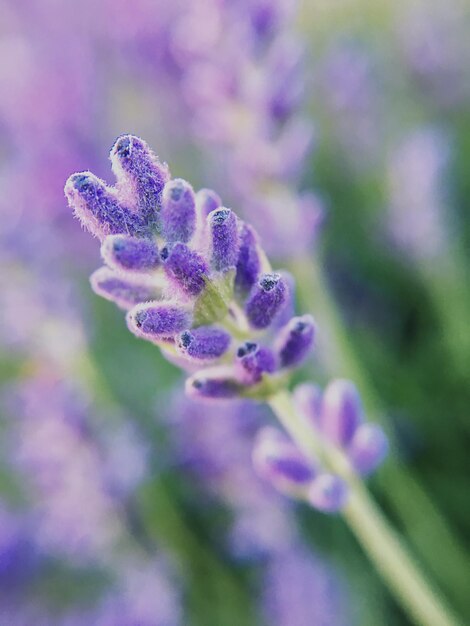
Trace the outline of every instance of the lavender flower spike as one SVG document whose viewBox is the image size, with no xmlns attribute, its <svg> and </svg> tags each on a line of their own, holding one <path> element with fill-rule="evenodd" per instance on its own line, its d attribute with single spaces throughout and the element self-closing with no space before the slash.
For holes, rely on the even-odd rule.
<svg viewBox="0 0 470 626">
<path fill-rule="evenodd" d="M 223 271 L 236 266 L 238 258 L 239 250 L 238 231 L 237 218 L 231 210 L 226 208 L 219 208 L 209 214 L 207 219 L 210 227 L 211 241 L 212 246 L 211 265 L 215 271 Z"/>
<path fill-rule="evenodd" d="M 228 332 L 221 328 L 213 326 L 204 326 L 190 330 L 186 330 L 180 334 L 176 341 L 178 350 L 185 356 L 200 363 L 213 361 L 221 357 L 229 348 L 231 341 L 231 337 Z"/>
<path fill-rule="evenodd" d="M 170 177 L 170 173 L 167 165 L 160 162 L 144 140 L 132 135 L 121 135 L 116 141 L 111 151 L 110 156 L 113 171 L 118 181 L 119 196 L 136 211 L 144 222 L 150 229 L 154 230 L 158 227 L 163 187 Z"/>
<path fill-rule="evenodd" d="M 178 241 L 186 243 L 190 240 L 194 232 L 196 223 L 195 195 L 191 185 L 183 179 L 172 179 L 166 183 L 162 195 L 162 208 L 161 212 L 162 228 L 162 233 L 168 243 Z"/>
<path fill-rule="evenodd" d="M 109 235 L 104 241 L 101 248 L 101 255 L 106 264 L 116 270 L 122 270 L 130 272 L 143 272 L 156 269 L 160 264 L 160 257 L 157 244 L 153 239 L 141 238 L 137 238 L 124 235 Z"/>
<path fill-rule="evenodd" d="M 109 234 L 125 233 L 136 236 L 144 234 L 149 231 L 143 219 L 121 204 L 115 191 L 107 187 L 105 183 L 90 172 L 83 172 L 71 175 L 66 183 L 64 191 L 70 206 L 85 228 L 92 234 L 102 240 Z"/>
<path fill-rule="evenodd" d="M 279 274 L 274 273 L 270 274 L 263 274 L 253 288 L 245 305 L 245 311 L 250 324 L 253 328 L 260 329 L 267 328 L 272 322 L 277 313 L 282 309 L 286 302 L 288 291 L 284 280 Z"/>
<path fill-rule="evenodd" d="M 312 315 L 303 315 L 305 316 L 292 318 L 284 328 L 280 332 L 275 344 L 275 349 L 279 357 L 281 367 L 286 368 L 295 367 L 301 364 L 308 355 L 313 346 L 315 327 Z"/>
<path fill-rule="evenodd" d="M 127 315 L 128 328 L 136 335 L 142 338 L 153 340 L 167 340 L 172 338 L 186 328 L 190 327 L 192 321 L 190 312 L 178 304 L 150 302 L 146 304 L 140 304 L 134 307 Z"/>
</svg>

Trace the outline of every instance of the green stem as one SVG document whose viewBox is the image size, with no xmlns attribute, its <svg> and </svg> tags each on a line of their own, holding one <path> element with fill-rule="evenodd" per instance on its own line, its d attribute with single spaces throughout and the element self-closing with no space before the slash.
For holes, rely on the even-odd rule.
<svg viewBox="0 0 470 626">
<path fill-rule="evenodd" d="M 467 581 L 470 574 L 466 550 L 460 545 L 456 536 L 449 528 L 446 520 L 436 508 L 433 502 L 409 470 L 405 468 L 392 455 L 380 473 L 384 483 L 383 495 L 403 524 L 423 560 L 452 597 L 463 606 L 467 601 Z M 289 265 L 297 280 L 300 304 L 303 310 L 314 312 L 322 332 L 319 339 L 322 358 L 322 365 L 330 376 L 350 378 L 357 385 L 369 416 L 386 426 L 385 413 L 376 392 L 369 380 L 349 338 L 344 324 L 323 273 L 321 263 L 318 259 L 305 257 Z M 387 428 L 391 446 L 395 448 L 394 432 Z M 426 533 L 420 532 L 426 527 Z"/>
<path fill-rule="evenodd" d="M 335 450 L 325 448 L 309 423 L 296 413 L 289 392 L 283 391 L 270 398 L 269 404 L 283 426 L 296 444 L 308 458 L 313 460 L 322 458 L 330 470 L 341 476 L 349 484 L 349 500 L 343 511 L 344 518 L 397 600 L 415 623 L 424 626 L 457 626 L 459 622 L 428 582 L 423 573 L 408 553 L 396 532 L 392 529 L 380 511 L 371 499 L 359 478 L 354 473 L 342 454 Z"/>
</svg>

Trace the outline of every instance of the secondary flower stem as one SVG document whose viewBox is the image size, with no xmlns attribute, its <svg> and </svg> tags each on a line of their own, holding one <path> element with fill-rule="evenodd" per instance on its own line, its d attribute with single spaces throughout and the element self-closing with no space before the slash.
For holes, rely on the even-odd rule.
<svg viewBox="0 0 470 626">
<path fill-rule="evenodd" d="M 383 484 L 388 487 L 382 491 L 384 496 L 404 525 L 407 534 L 427 566 L 432 569 L 433 574 L 454 598 L 467 598 L 466 582 L 470 573 L 465 549 L 462 545 L 421 485 L 415 478 L 410 469 L 402 466 L 394 460 L 392 456 L 381 472 Z M 352 345 L 331 293 L 322 269 L 321 259 L 314 257 L 303 257 L 289 266 L 297 281 L 301 305 L 304 310 L 314 311 L 325 342 L 320 347 L 323 365 L 328 374 L 352 379 L 359 389 L 369 416 L 386 426 L 384 420 L 385 412 L 377 395 Z M 393 449 L 395 443 L 393 429 L 387 428 L 387 433 Z M 426 525 L 427 533 L 417 532 L 418 521 Z"/>
<path fill-rule="evenodd" d="M 308 458 L 318 459 L 319 455 L 332 471 L 339 475 L 348 483 L 350 492 L 348 503 L 342 512 L 344 518 L 394 596 L 415 623 L 424 626 L 456 626 L 460 623 L 429 583 L 407 551 L 398 535 L 390 526 L 381 512 L 372 500 L 360 479 L 354 473 L 342 455 L 332 450 L 325 449 L 316 435 L 314 428 L 295 411 L 289 392 L 281 391 L 269 400 L 269 404 L 280 422 L 296 444 Z"/>
</svg>

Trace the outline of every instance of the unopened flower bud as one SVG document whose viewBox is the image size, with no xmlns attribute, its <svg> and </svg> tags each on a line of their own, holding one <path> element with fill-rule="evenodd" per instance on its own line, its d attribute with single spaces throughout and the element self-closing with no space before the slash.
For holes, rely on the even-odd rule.
<svg viewBox="0 0 470 626">
<path fill-rule="evenodd" d="M 270 349 L 252 342 L 247 342 L 239 347 L 237 353 L 237 364 L 240 372 L 240 376 L 245 384 L 254 384 L 259 383 L 262 379 L 263 374 L 268 373 L 273 373 L 276 368 L 276 361 L 274 355 Z"/>
<path fill-rule="evenodd" d="M 279 358 L 281 367 L 288 368 L 297 366 L 304 361 L 313 346 L 315 330 L 314 319 L 309 315 L 305 315 L 301 317 L 294 317 L 289 322 L 280 332 L 275 344 L 275 350 Z"/>
<path fill-rule="evenodd" d="M 214 191 L 210 189 L 203 188 L 196 193 L 196 210 L 199 215 L 204 219 L 213 211 L 221 207 L 222 205 L 222 201 L 219 195 Z"/>
<path fill-rule="evenodd" d="M 354 434 L 362 419 L 362 407 L 360 397 L 356 388 L 352 382 L 338 379 L 331 382 L 325 390 L 323 395 L 322 412 L 322 429 L 325 435 L 334 443 L 342 447 L 347 446 L 350 442 Z"/>
<path fill-rule="evenodd" d="M 347 502 L 348 492 L 348 488 L 345 482 L 337 476 L 325 473 L 317 476 L 310 485 L 308 492 L 307 500 L 312 506 L 325 513 L 332 513 L 340 511 Z"/>
<path fill-rule="evenodd" d="M 172 247 L 163 249 L 161 255 L 164 260 L 164 269 L 167 276 L 171 282 L 187 296 L 196 297 L 204 290 L 209 270 L 204 260 L 200 255 L 193 251 L 185 243 L 177 243 Z"/>
<path fill-rule="evenodd" d="M 237 264 L 239 243 L 237 219 L 235 215 L 230 209 L 224 208 L 219 208 L 209 214 L 207 218 L 210 230 L 211 246 L 211 265 L 215 271 L 223 271 L 229 268 L 234 268 Z"/>
<path fill-rule="evenodd" d="M 195 195 L 192 187 L 189 183 L 182 179 L 173 179 L 165 184 L 162 195 L 162 208 L 161 212 L 162 228 L 162 234 L 168 242 L 174 242 L 178 241 L 186 243 L 190 240 L 194 232 L 196 223 Z"/>
<path fill-rule="evenodd" d="M 160 298 L 162 294 L 162 285 L 154 281 L 147 280 L 145 276 L 134 278 L 123 277 L 117 274 L 111 269 L 107 267 L 101 267 L 90 276 L 90 281 L 93 291 L 108 300 L 115 302 L 119 307 L 127 310 L 135 306 L 136 304 Z"/>
<path fill-rule="evenodd" d="M 189 311 L 180 305 L 167 302 L 162 304 L 151 302 L 134 307 L 127 315 L 127 321 L 129 329 L 136 335 L 140 337 L 152 340 L 167 339 L 172 338 L 186 328 L 191 327 L 192 317 Z"/>
<path fill-rule="evenodd" d="M 245 305 L 245 311 L 251 326 L 257 329 L 263 329 L 268 327 L 272 322 L 276 315 L 286 303 L 287 294 L 288 290 L 285 283 L 280 274 L 271 273 L 273 274 L 263 274 L 258 281 L 253 287 L 249 297 Z"/>
<path fill-rule="evenodd" d="M 71 175 L 66 183 L 64 191 L 70 206 L 85 228 L 102 240 L 109 234 L 126 233 L 135 236 L 141 236 L 147 233 L 148 229 L 142 218 L 120 203 L 114 190 L 108 187 L 105 183 L 90 172 L 84 172 Z"/>
<path fill-rule="evenodd" d="M 111 151 L 110 156 L 113 171 L 117 177 L 119 190 L 126 203 L 130 204 L 138 213 L 149 228 L 154 229 L 158 227 L 162 191 L 165 184 L 170 177 L 170 173 L 168 167 L 165 163 L 161 163 L 145 141 L 135 136 L 129 135 L 121 135 L 116 141 Z"/>
<path fill-rule="evenodd" d="M 240 230 L 240 243 L 236 268 L 235 285 L 235 295 L 241 300 L 245 298 L 252 288 L 256 281 L 260 273 L 261 265 L 256 234 L 253 228 L 247 224 L 243 223 Z"/>
<path fill-rule="evenodd" d="M 228 399 L 232 399 L 241 395 L 243 388 L 234 375 L 233 368 L 221 366 L 202 370 L 186 380 L 186 392 L 190 397 L 207 400 Z"/>
<path fill-rule="evenodd" d="M 117 270 L 122 270 L 132 272 L 143 272 L 156 269 L 160 263 L 160 257 L 158 247 L 156 243 L 153 239 L 141 238 L 137 238 L 124 235 L 109 235 L 104 241 L 101 248 L 102 259 L 111 267 Z"/>
<path fill-rule="evenodd" d="M 231 342 L 231 335 L 223 329 L 215 326 L 202 326 L 197 328 L 183 331 L 177 339 L 176 343 L 180 353 L 198 362 L 209 362 L 219 358 L 228 350 Z"/>
<path fill-rule="evenodd" d="M 357 429 L 348 448 L 348 456 L 353 466 L 358 473 L 362 475 L 366 475 L 372 472 L 380 465 L 387 455 L 389 446 L 387 437 L 381 427 L 376 424 L 361 424 Z"/>
<path fill-rule="evenodd" d="M 253 461 L 255 469 L 262 477 L 273 485 L 278 490 L 285 494 L 293 496 L 297 495 L 302 496 L 310 486 L 315 477 L 316 469 L 308 463 L 292 442 L 287 439 L 281 432 L 274 428 L 266 427 L 258 433 L 253 452 Z"/>
<path fill-rule="evenodd" d="M 307 417 L 317 428 L 321 428 L 322 396 L 322 391 L 319 386 L 309 383 L 303 383 L 296 386 L 293 393 L 293 399 L 297 411 Z"/>
</svg>

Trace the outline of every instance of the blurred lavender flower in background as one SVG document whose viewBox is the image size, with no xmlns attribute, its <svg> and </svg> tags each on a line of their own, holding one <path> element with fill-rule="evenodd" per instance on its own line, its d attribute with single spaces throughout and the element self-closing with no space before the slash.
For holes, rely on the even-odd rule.
<svg viewBox="0 0 470 626">
<path fill-rule="evenodd" d="M 310 121 L 298 112 L 305 89 L 304 52 L 298 38 L 293 36 L 292 27 L 296 4 L 295 0 L 278 0 L 272 3 L 248 0 L 244 2 L 195 2 L 175 25 L 172 49 L 176 62 L 180 65 L 182 89 L 185 96 L 192 130 L 200 145 L 205 145 L 207 155 L 221 179 L 221 184 L 228 192 L 229 198 L 262 234 L 269 252 L 279 257 L 288 256 L 294 242 L 299 252 L 307 250 L 313 240 L 323 216 L 321 200 L 312 192 L 298 194 L 292 188 L 298 180 L 313 140 L 313 129 Z M 200 41 L 192 36 L 198 30 L 207 36 Z"/>
<path fill-rule="evenodd" d="M 360 168 L 362 172 L 367 172 L 375 166 L 382 155 L 384 135 L 386 130 L 385 109 L 381 94 L 383 87 L 378 76 L 377 57 L 362 41 L 339 36 L 317 62 L 315 86 L 317 90 L 316 99 L 324 107 L 330 125 L 329 132 L 339 143 L 342 156 L 346 156 L 351 167 Z"/>
<path fill-rule="evenodd" d="M 395 26 L 401 50 L 413 79 L 417 81 L 426 97 L 431 98 L 434 106 L 449 108 L 464 106 L 470 96 L 469 75 L 470 50 L 467 36 L 470 23 L 470 13 L 467 2 L 460 0 L 433 0 L 427 3 L 420 0 L 414 0 L 410 3 L 401 3 L 395 18 Z"/>
<path fill-rule="evenodd" d="M 449 139 L 444 132 L 437 128 L 427 127 L 414 130 L 404 137 L 391 154 L 388 165 L 388 178 L 390 198 L 390 205 L 388 211 L 388 224 L 393 243 L 410 257 L 421 263 L 430 261 L 435 262 L 446 254 L 450 244 L 452 223 L 448 208 L 445 184 L 450 155 Z"/>
</svg>

